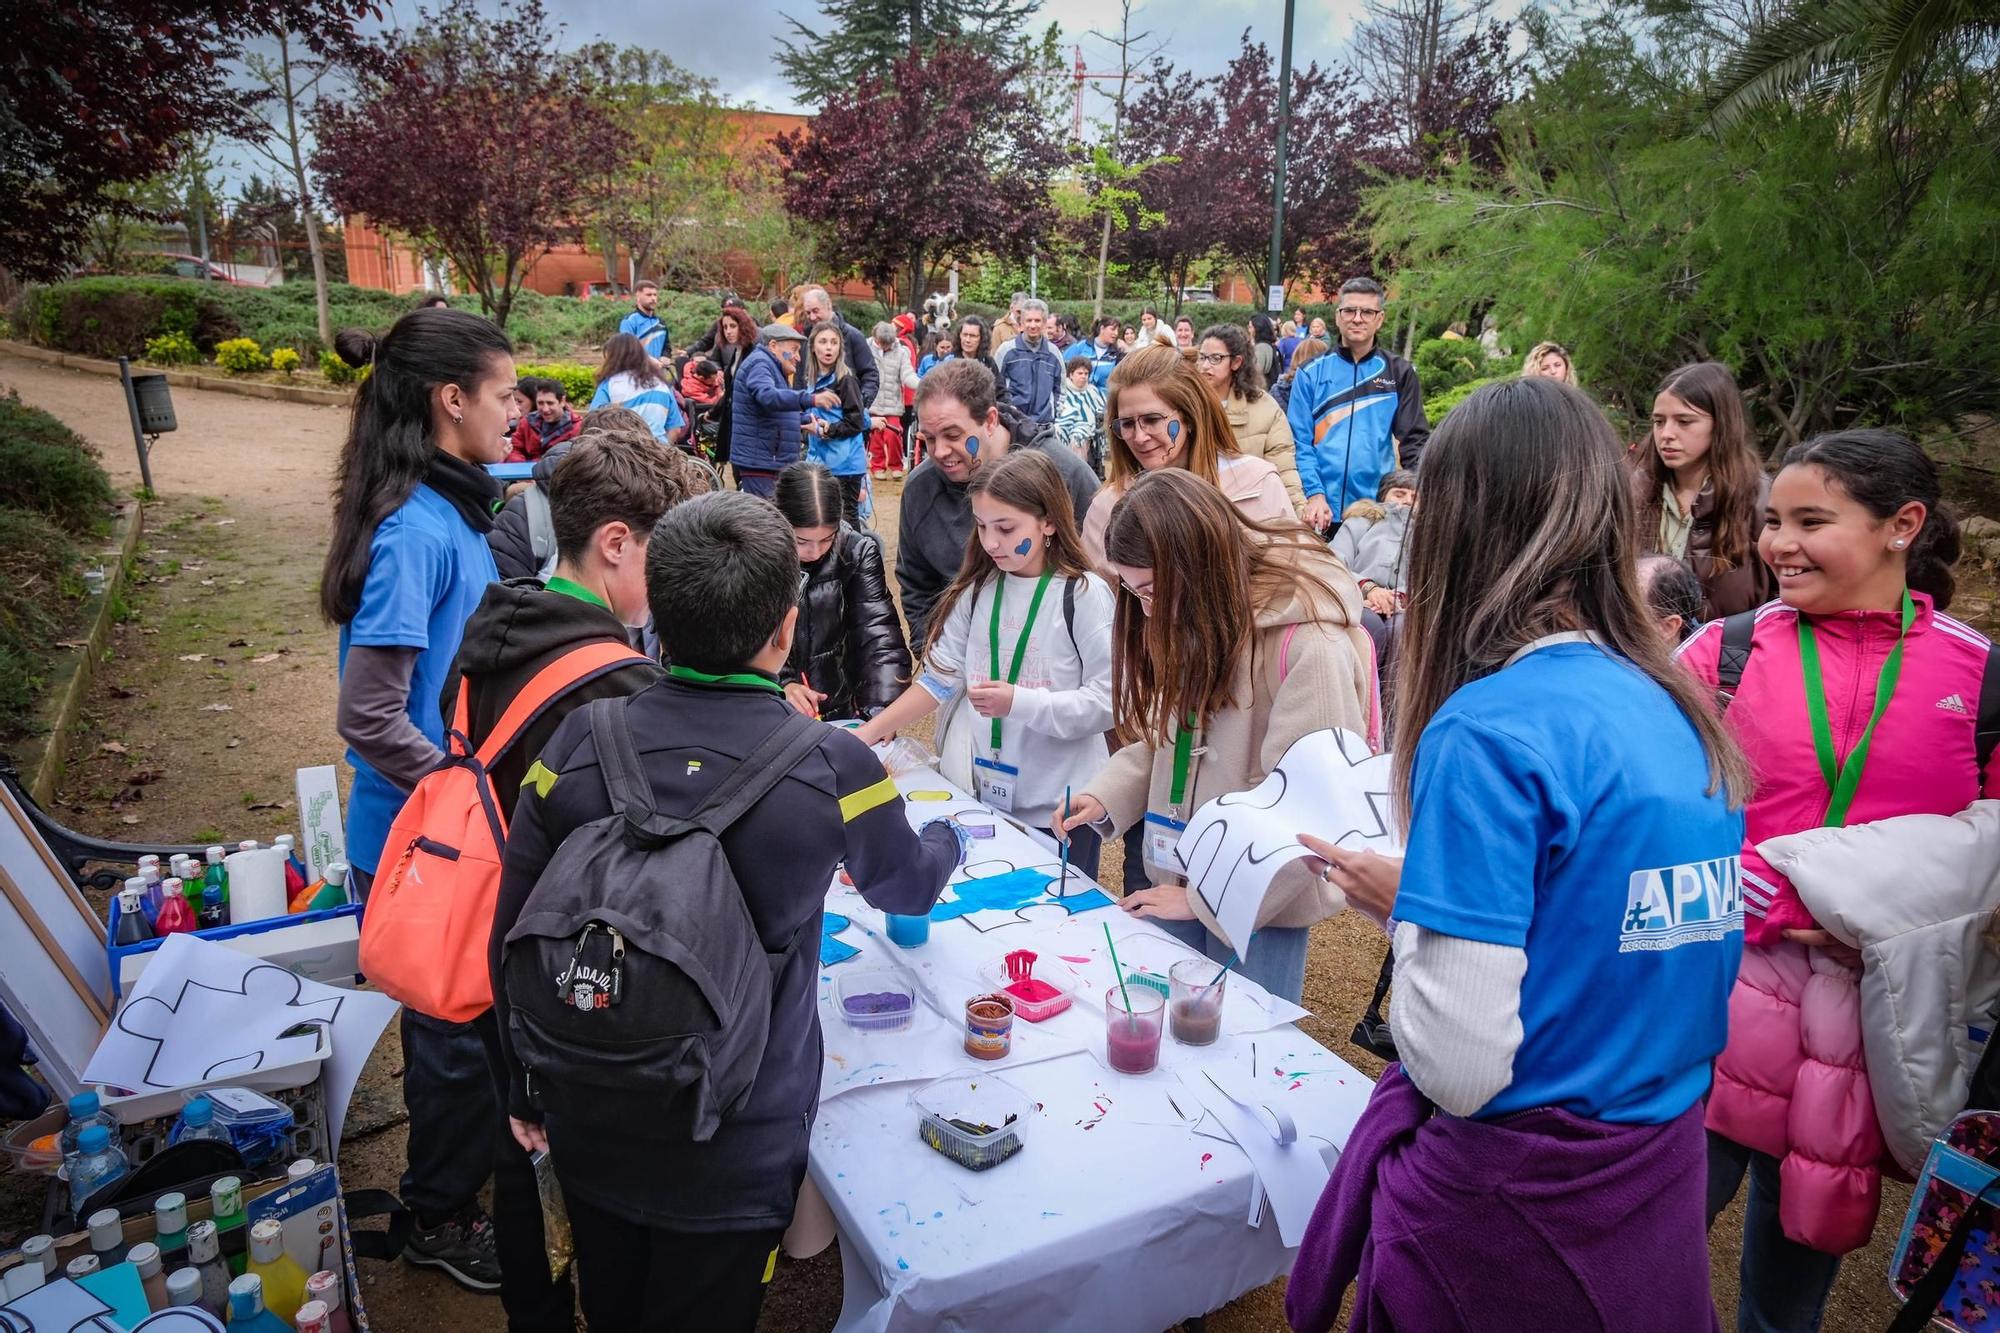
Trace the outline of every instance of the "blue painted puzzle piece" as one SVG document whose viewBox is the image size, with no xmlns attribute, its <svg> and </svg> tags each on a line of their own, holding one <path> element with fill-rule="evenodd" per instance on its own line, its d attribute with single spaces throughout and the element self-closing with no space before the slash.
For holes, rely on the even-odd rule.
<svg viewBox="0 0 2000 1333">
<path fill-rule="evenodd" d="M 848 960 L 858 955 L 861 950 L 834 937 L 852 923 L 846 916 L 834 913 L 824 913 L 823 918 L 822 934 L 820 946 L 820 966 L 831 966 Z"/>
<path fill-rule="evenodd" d="M 1059 906 L 1073 913 L 1111 906 L 1113 901 L 1096 887 L 1059 897 L 1047 892 L 1057 876 L 1039 870 L 1018 869 L 1002 874 L 964 880 L 952 886 L 957 901 L 937 903 L 930 912 L 932 921 L 951 921 L 976 912 L 991 910 L 1011 911 L 1031 906 Z"/>
</svg>

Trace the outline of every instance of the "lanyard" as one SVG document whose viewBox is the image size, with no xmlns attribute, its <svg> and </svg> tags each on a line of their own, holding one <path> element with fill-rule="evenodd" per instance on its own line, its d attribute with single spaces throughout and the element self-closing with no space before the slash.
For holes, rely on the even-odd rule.
<svg viewBox="0 0 2000 1333">
<path fill-rule="evenodd" d="M 1808 708 L 1819 767 L 1831 795 L 1823 821 L 1826 827 L 1843 828 L 1867 761 L 1875 730 L 1892 697 L 1901 673 L 1905 638 L 1916 616 L 1916 607 L 1906 588 L 1902 595 L 1901 628 L 1896 642 L 1878 675 L 1874 708 L 1864 731 L 1844 761 L 1836 761 L 1824 688 L 1821 659 L 1812 625 L 1804 614 L 1798 617 L 1798 633 Z"/>
<path fill-rule="evenodd" d="M 1194 714 L 1190 713 L 1178 728 L 1175 740 L 1170 801 L 1173 818 L 1178 819 L 1185 795 L 1197 723 Z"/>
<path fill-rule="evenodd" d="M 1005 683 L 1012 684 L 1017 681 L 1023 665 L 1027 646 L 1045 594 L 1053 576 L 1053 569 L 1042 574 L 1034 592 L 1023 628 L 1015 645 Z M 990 620 L 989 639 L 992 678 L 1000 680 L 1000 643 L 1001 615 L 1006 583 L 1004 574 L 997 584 Z M 991 746 L 997 758 L 1002 746 L 1002 720 L 996 717 L 991 720 Z"/>
</svg>

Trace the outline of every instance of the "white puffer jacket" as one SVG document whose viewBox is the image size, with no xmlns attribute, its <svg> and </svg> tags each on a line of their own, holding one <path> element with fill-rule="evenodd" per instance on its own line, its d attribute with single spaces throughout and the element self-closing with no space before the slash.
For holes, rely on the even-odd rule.
<svg viewBox="0 0 2000 1333">
<path fill-rule="evenodd" d="M 2000 800 L 1979 800 L 1957 815 L 1908 815 L 1842 829 L 1818 828 L 1765 841 L 1758 851 L 1796 887 L 1804 904 L 1824 929 L 1863 953 L 1860 1008 L 1865 1061 L 1875 1108 L 1888 1149 L 1903 1169 L 1919 1169 L 1932 1140 L 1964 1106 L 1970 1075 L 1981 1051 L 1969 1030 L 1989 1028 L 2000 993 L 2000 955 L 1985 940 L 2000 902 Z"/>
</svg>

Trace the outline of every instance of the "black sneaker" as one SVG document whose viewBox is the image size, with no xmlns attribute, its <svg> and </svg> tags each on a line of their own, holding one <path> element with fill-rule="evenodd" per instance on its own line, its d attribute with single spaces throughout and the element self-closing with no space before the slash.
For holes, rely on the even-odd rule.
<svg viewBox="0 0 2000 1333">
<path fill-rule="evenodd" d="M 484 1210 L 476 1207 L 433 1229 L 414 1228 L 403 1256 L 414 1264 L 437 1267 L 465 1288 L 481 1292 L 494 1292 L 500 1288 L 500 1268 L 496 1253 L 492 1222 Z"/>
</svg>

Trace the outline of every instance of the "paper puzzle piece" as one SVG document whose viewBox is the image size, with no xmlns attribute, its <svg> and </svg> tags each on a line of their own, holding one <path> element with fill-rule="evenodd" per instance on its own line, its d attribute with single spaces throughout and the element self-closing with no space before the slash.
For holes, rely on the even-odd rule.
<svg viewBox="0 0 2000 1333">
<path fill-rule="evenodd" d="M 134 1328 L 131 1333 L 224 1333 L 224 1324 L 212 1315 L 196 1307 L 182 1307 L 177 1309 L 167 1309 L 154 1313 Z"/>
<path fill-rule="evenodd" d="M 1248 943 L 1266 893 L 1281 866 L 1311 853 L 1296 841 L 1300 831 L 1310 832 L 1335 844 L 1395 855 L 1401 852 L 1389 822 L 1391 755 L 1373 753 L 1361 735 L 1332 729 L 1311 733 L 1295 741 L 1271 773 L 1253 789 L 1216 798 L 1197 810 L 1175 849 L 1191 885 L 1214 915 L 1225 937 L 1240 949 Z"/>
<path fill-rule="evenodd" d="M 855 946 L 835 938 L 837 934 L 847 929 L 852 924 L 849 917 L 829 912 L 823 914 L 822 931 L 820 942 L 820 965 L 824 967 L 844 962 L 858 955 L 860 950 Z"/>
<path fill-rule="evenodd" d="M 981 931 L 993 928 L 990 913 L 1008 913 L 1008 920 L 997 924 L 1011 924 L 1027 920 L 1022 908 L 1054 908 L 1070 914 L 1113 905 L 1111 899 L 1095 886 L 1065 894 L 1051 893 L 1050 888 L 1056 881 L 1058 868 L 1013 868 L 1010 864 L 1004 872 L 968 878 L 949 886 L 950 901 L 942 900 L 931 909 L 932 921 L 943 922 L 963 919 Z"/>
<path fill-rule="evenodd" d="M 128 1263 L 119 1263 L 78 1279 L 78 1285 L 113 1307 L 112 1322 L 122 1328 L 134 1328 L 148 1317 L 149 1307 L 142 1281 L 135 1266 Z"/>
<path fill-rule="evenodd" d="M 308 1059 L 321 1047 L 318 1036 L 286 1037 L 279 1035 L 302 1024 L 330 1026 L 343 1003 L 339 998 L 300 1003 L 301 977 L 285 968 L 264 963 L 243 973 L 240 990 L 213 987 L 192 979 L 185 981 L 173 1003 L 151 995 L 135 998 L 121 1010 L 113 1024 L 120 1032 L 154 1046 L 141 1079 L 144 1088 L 171 1089 Z"/>
<path fill-rule="evenodd" d="M 66 1277 L 57 1279 L 0 1307 L 0 1333 L 123 1333 L 124 1326 L 113 1319 L 113 1307 Z"/>
</svg>

